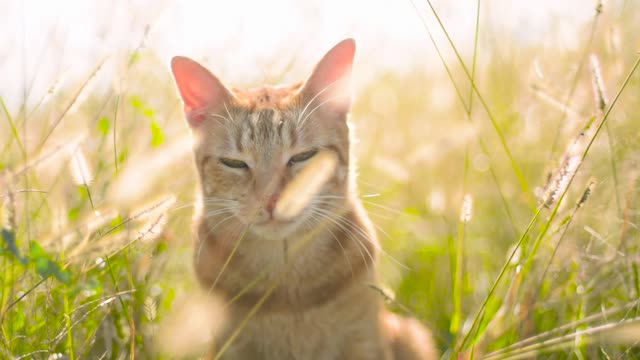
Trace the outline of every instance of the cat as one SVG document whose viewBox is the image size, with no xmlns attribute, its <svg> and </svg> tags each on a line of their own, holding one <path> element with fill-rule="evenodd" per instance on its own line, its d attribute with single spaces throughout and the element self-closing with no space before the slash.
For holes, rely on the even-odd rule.
<svg viewBox="0 0 640 360">
<path fill-rule="evenodd" d="M 194 139 L 194 157 L 200 180 L 201 205 L 195 216 L 195 273 L 202 286 L 228 300 L 226 329 L 216 337 L 213 355 L 222 352 L 221 359 L 377 359 L 384 360 L 434 359 L 437 355 L 429 331 L 416 320 L 395 315 L 385 310 L 379 295 L 370 286 L 376 283 L 377 238 L 371 223 L 357 195 L 347 119 L 351 100 L 349 93 L 355 48 L 354 39 L 346 39 L 334 46 L 318 63 L 307 80 L 292 86 L 264 87 L 248 90 L 228 89 L 207 69 L 189 58 L 176 56 L 171 60 L 171 68 Z M 328 179 L 294 218 L 281 219 L 278 215 L 284 189 L 321 154 L 331 154 L 335 162 Z"/>
</svg>

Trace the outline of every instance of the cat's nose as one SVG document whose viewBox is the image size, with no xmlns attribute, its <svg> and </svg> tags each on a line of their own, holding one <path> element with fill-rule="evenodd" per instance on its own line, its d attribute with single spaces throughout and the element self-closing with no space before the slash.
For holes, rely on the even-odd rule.
<svg viewBox="0 0 640 360">
<path fill-rule="evenodd" d="M 274 194 L 270 196 L 266 204 L 266 209 L 272 218 L 273 216 L 273 212 L 279 198 L 279 194 Z"/>
</svg>

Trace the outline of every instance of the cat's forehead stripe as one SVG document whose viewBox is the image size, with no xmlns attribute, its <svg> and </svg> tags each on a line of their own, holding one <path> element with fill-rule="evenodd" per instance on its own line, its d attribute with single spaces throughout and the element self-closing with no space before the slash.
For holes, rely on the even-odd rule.
<svg viewBox="0 0 640 360">
<path fill-rule="evenodd" d="M 296 145 L 297 137 L 297 123 L 293 114 L 289 114 L 289 121 L 285 122 L 282 127 L 285 128 L 281 130 L 283 141 L 286 144 L 290 147 L 294 147 Z"/>
<path fill-rule="evenodd" d="M 276 109 L 269 108 L 251 111 L 249 110 L 240 111 L 235 118 L 237 122 L 233 124 L 235 129 L 230 134 L 231 139 L 235 144 L 236 149 L 241 152 L 250 148 L 256 148 L 262 150 L 267 150 L 277 144 L 287 146 L 292 146 L 296 137 L 295 132 L 295 125 L 288 114 Z"/>
</svg>

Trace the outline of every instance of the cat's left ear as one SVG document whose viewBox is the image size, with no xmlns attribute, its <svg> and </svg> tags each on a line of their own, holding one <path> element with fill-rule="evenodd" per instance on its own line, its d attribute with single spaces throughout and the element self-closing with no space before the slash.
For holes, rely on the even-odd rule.
<svg viewBox="0 0 640 360">
<path fill-rule="evenodd" d="M 203 115 L 206 111 L 213 112 L 219 111 L 224 104 L 230 101 L 233 97 L 223 84 L 211 72 L 201 65 L 194 61 L 186 57 L 176 56 L 171 60 L 171 68 L 178 90 L 183 101 L 185 114 L 189 123 L 193 127 L 199 125 L 205 117 Z"/>
<path fill-rule="evenodd" d="M 318 109 L 325 108 L 333 112 L 344 114 L 348 112 L 351 102 L 351 75 L 353 62 L 355 51 L 355 41 L 352 39 L 345 39 L 333 47 L 319 62 L 314 69 L 311 75 L 305 83 L 301 91 L 302 97 L 306 107 L 308 103 L 311 109 L 318 107 Z"/>
</svg>

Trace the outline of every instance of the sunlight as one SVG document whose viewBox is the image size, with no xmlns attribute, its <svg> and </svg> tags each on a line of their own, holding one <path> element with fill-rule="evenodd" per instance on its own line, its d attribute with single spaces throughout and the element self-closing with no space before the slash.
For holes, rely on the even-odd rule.
<svg viewBox="0 0 640 360">
<path fill-rule="evenodd" d="M 59 2 L 28 0 L 23 2 L 5 1 L 3 20 L 0 24 L 0 40 L 4 45 L 0 52 L 0 71 L 5 77 L 1 94 L 11 110 L 15 111 L 26 96 L 30 105 L 35 104 L 55 83 L 83 77 L 102 59 L 133 50 L 141 45 L 153 49 L 166 64 L 173 55 L 182 54 L 203 61 L 227 81 L 238 84 L 255 83 L 255 78 L 274 83 L 284 71 L 286 81 L 297 81 L 330 45 L 345 37 L 356 37 L 358 44 L 356 87 L 368 78 L 367 72 L 390 68 L 401 71 L 417 64 L 428 64 L 440 68 L 421 19 L 425 19 L 437 38 L 445 42 L 425 1 L 347 1 L 333 0 L 309 2 L 291 0 L 257 1 L 147 1 L 119 2 L 74 0 Z M 539 41 L 545 37 L 554 21 L 563 18 L 557 25 L 564 29 L 565 39 L 572 39 L 578 25 L 585 22 L 593 12 L 592 6 L 575 0 L 564 2 L 545 0 L 532 5 L 521 1 L 493 0 L 483 6 L 503 9 L 499 15 L 492 12 L 483 12 L 484 27 L 503 34 L 508 33 L 525 42 Z M 436 1 L 435 5 L 454 40 L 462 50 L 469 50 L 473 37 L 475 2 L 460 1 L 452 2 Z"/>
</svg>

